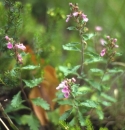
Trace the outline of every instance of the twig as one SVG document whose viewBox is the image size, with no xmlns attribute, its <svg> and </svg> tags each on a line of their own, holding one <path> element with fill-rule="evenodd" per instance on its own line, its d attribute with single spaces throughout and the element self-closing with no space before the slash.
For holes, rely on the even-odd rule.
<svg viewBox="0 0 125 130">
<path fill-rule="evenodd" d="M 8 130 L 9 130 L 9 129 L 0 117 L 0 120 L 4 127 Z"/>
<path fill-rule="evenodd" d="M 0 111 L 1 111 L 4 118 L 6 118 L 10 125 L 13 129 L 14 130 L 19 130 L 14 124 L 10 118 L 9 117 L 4 110 L 4 107 L 3 109 L 1 102 L 0 104 Z"/>
</svg>

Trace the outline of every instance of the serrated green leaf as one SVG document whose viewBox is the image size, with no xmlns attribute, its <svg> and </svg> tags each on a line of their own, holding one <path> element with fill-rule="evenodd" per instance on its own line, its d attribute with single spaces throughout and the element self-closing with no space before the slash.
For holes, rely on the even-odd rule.
<svg viewBox="0 0 125 130">
<path fill-rule="evenodd" d="M 116 101 L 116 99 L 104 93 L 101 93 L 101 96 L 106 99 L 110 101 L 115 103 Z"/>
<path fill-rule="evenodd" d="M 77 28 L 73 26 L 66 28 L 69 30 L 77 30 Z"/>
<path fill-rule="evenodd" d="M 23 101 L 21 95 L 21 91 L 20 91 L 15 95 L 14 96 L 11 102 L 12 107 L 19 107 L 22 103 Z"/>
<path fill-rule="evenodd" d="M 73 105 L 72 100 L 62 100 L 57 102 L 61 105 L 68 105 L 72 106 Z"/>
<path fill-rule="evenodd" d="M 78 112 L 78 116 L 79 124 L 80 122 L 81 126 L 85 126 L 85 119 L 83 118 L 83 114 L 80 112 Z"/>
<path fill-rule="evenodd" d="M 76 46 L 80 43 L 68 43 L 64 45 L 63 44 L 63 48 L 64 50 L 73 51 L 77 51 L 81 52 L 81 50 Z"/>
<path fill-rule="evenodd" d="M 68 110 L 63 114 L 60 116 L 59 120 L 63 120 L 63 121 L 67 119 L 70 115 L 72 111 L 72 109 L 71 109 L 69 110 Z"/>
<path fill-rule="evenodd" d="M 88 34 L 84 34 L 83 36 L 83 39 L 86 41 L 90 39 L 94 36 L 96 35 L 92 33 Z"/>
<path fill-rule="evenodd" d="M 34 104 L 41 107 L 46 110 L 49 110 L 50 109 L 50 105 L 44 100 L 42 98 L 38 97 L 39 98 L 35 98 L 31 100 L 33 103 Z"/>
<path fill-rule="evenodd" d="M 63 72 L 65 76 L 68 76 L 70 74 L 78 75 L 77 71 L 80 67 L 80 65 L 78 65 L 76 66 L 71 69 L 67 67 L 63 66 L 59 66 L 59 70 Z"/>
<path fill-rule="evenodd" d="M 38 130 L 40 126 L 40 124 L 37 118 L 36 119 L 36 115 L 35 117 L 32 113 L 31 115 L 23 115 L 21 118 L 21 123 L 25 125 L 25 124 L 29 124 L 28 125 L 30 128 L 30 130 Z"/>
<path fill-rule="evenodd" d="M 96 108 L 100 105 L 96 102 L 91 100 L 86 100 L 86 101 L 81 103 L 80 105 L 83 106 L 94 108 Z"/>
<path fill-rule="evenodd" d="M 23 70 L 31 70 L 41 67 L 39 66 L 32 65 L 28 65 L 21 68 Z"/>
<path fill-rule="evenodd" d="M 25 82 L 26 86 L 27 87 L 28 87 L 32 88 L 36 86 L 42 82 L 42 78 L 37 78 L 33 80 L 22 80 Z"/>
</svg>

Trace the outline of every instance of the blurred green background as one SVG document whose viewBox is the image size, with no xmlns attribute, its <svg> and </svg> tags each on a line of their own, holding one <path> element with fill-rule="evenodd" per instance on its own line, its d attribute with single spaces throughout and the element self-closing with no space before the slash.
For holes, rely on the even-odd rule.
<svg viewBox="0 0 125 130">
<path fill-rule="evenodd" d="M 124 23 L 125 4 L 125 0 L 118 1 L 116 0 L 88 0 L 74 0 L 70 1 L 68 0 L 64 1 L 54 0 L 45 0 L 47 1 L 41 0 L 22 0 L 20 1 L 23 5 L 22 9 L 20 19 L 21 17 L 21 27 L 17 27 L 16 36 L 17 39 L 21 39 L 22 42 L 29 44 L 33 47 L 37 54 L 40 53 L 41 57 L 45 58 L 45 60 L 47 56 L 49 61 L 52 65 L 56 66 L 61 63 L 61 64 L 65 63 L 66 65 L 69 62 L 74 65 L 75 63 L 73 62 L 78 62 L 79 60 L 77 57 L 75 61 L 73 56 L 75 52 L 71 52 L 67 54 L 67 52 L 62 50 L 62 44 L 65 44 L 69 42 L 79 42 L 79 37 L 77 33 L 75 32 L 69 31 L 66 29 L 68 26 L 72 26 L 74 24 L 72 20 L 71 20 L 67 23 L 65 22 L 66 18 L 66 14 L 67 16 L 70 12 L 69 5 L 70 2 L 79 4 L 79 8 L 86 14 L 89 19 L 87 26 L 89 30 L 89 32 L 95 32 L 95 27 L 100 25 L 103 29 L 99 37 L 103 39 L 105 35 L 109 35 L 114 38 L 118 38 L 118 43 L 120 47 L 120 52 L 123 53 L 122 57 L 118 60 L 123 61 L 124 61 L 124 46 L 125 48 L 124 41 L 124 32 L 125 28 Z M 8 32 L 8 36 L 10 33 L 10 36 L 14 37 L 15 33 L 12 33 L 12 29 L 14 25 L 11 25 L 10 29 Z M 1 27 L 1 31 L 6 26 L 5 22 L 2 22 L 0 23 Z M 5 15 L 1 10 L 0 19 L 2 21 L 5 16 Z M 89 46 L 93 46 L 93 41 L 89 41 L 88 47 Z M 99 42 L 97 39 L 96 43 L 98 46 Z M 5 0 L 1 2 L 5 3 Z M 5 21 L 7 22 L 6 18 Z"/>
</svg>

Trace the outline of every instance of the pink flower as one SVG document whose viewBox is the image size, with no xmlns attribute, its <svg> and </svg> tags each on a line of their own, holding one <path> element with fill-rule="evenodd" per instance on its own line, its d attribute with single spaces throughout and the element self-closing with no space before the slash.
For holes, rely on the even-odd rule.
<svg viewBox="0 0 125 130">
<path fill-rule="evenodd" d="M 117 48 L 120 46 L 116 45 L 114 46 Z"/>
<path fill-rule="evenodd" d="M 97 31 L 102 31 L 102 27 L 100 26 L 96 26 L 95 29 Z"/>
<path fill-rule="evenodd" d="M 25 49 L 26 51 L 26 47 L 21 43 L 22 44 L 18 43 L 20 44 L 15 44 L 15 47 L 19 49 L 24 51 Z"/>
<path fill-rule="evenodd" d="M 12 49 L 13 48 L 13 44 L 9 42 L 8 41 L 7 46 L 8 49 Z"/>
<path fill-rule="evenodd" d="M 106 37 L 109 41 L 110 37 L 110 36 L 106 36 Z"/>
<path fill-rule="evenodd" d="M 57 90 L 62 89 L 64 87 L 65 83 L 64 81 L 60 83 L 58 87 L 56 87 Z"/>
<path fill-rule="evenodd" d="M 10 41 L 10 38 L 7 36 L 5 36 L 5 39 L 8 41 Z"/>
<path fill-rule="evenodd" d="M 113 42 L 115 42 L 116 44 L 117 40 L 116 37 L 115 39 L 114 37 Z"/>
<path fill-rule="evenodd" d="M 74 12 L 73 15 L 74 17 L 78 16 L 79 12 Z"/>
<path fill-rule="evenodd" d="M 73 6 L 73 4 L 71 3 L 68 4 L 71 6 Z"/>
<path fill-rule="evenodd" d="M 17 54 L 17 58 L 20 64 L 21 62 L 22 64 L 22 60 L 23 60 L 21 55 L 19 54 Z"/>
<path fill-rule="evenodd" d="M 59 90 L 57 89 L 61 89 L 61 91 L 63 94 L 65 98 L 69 98 L 70 94 L 71 89 L 70 91 L 71 83 L 74 83 L 75 81 L 75 79 L 73 78 L 71 79 L 67 79 L 61 82 L 57 88 L 55 89 Z"/>
<path fill-rule="evenodd" d="M 64 86 L 62 90 L 63 93 L 70 92 L 69 87 L 68 86 Z"/>
<path fill-rule="evenodd" d="M 68 22 L 70 20 L 71 16 L 72 15 L 67 15 L 66 22 Z"/>
<path fill-rule="evenodd" d="M 100 41 L 101 45 L 103 45 L 103 47 L 106 43 L 106 41 L 105 40 L 101 38 Z"/>
<path fill-rule="evenodd" d="M 100 54 L 100 56 L 104 57 L 103 56 L 105 55 L 106 51 L 106 49 L 103 49 Z"/>
<path fill-rule="evenodd" d="M 70 80 L 72 80 L 72 82 L 76 82 L 76 79 L 74 77 Z"/>
<path fill-rule="evenodd" d="M 65 94 L 64 92 L 64 97 L 67 98 L 69 98 L 70 94 L 71 93 L 67 92 Z"/>
<path fill-rule="evenodd" d="M 89 19 L 86 17 L 88 16 L 82 13 L 81 16 L 84 22 L 88 22 Z"/>
</svg>

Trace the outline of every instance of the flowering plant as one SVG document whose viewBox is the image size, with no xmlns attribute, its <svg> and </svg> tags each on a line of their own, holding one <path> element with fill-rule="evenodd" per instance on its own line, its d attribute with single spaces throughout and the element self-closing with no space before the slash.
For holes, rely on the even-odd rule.
<svg viewBox="0 0 125 130">
<path fill-rule="evenodd" d="M 54 125 L 54 129 L 77 130 L 84 129 L 93 130 L 93 122 L 98 121 L 94 124 L 97 125 L 99 130 L 107 130 L 107 128 L 100 128 L 100 126 L 108 126 L 110 124 L 109 119 L 110 118 L 112 124 L 112 115 L 107 115 L 109 109 L 114 112 L 112 108 L 116 105 L 119 94 L 118 85 L 125 84 L 120 82 L 124 80 L 124 63 L 116 62 L 120 54 L 118 52 L 120 45 L 116 38 L 113 38 L 108 35 L 103 38 L 101 34 L 103 29 L 101 26 L 95 25 L 95 33 L 90 33 L 92 25 L 90 24 L 91 20 L 89 13 L 87 14 L 79 8 L 78 4 L 69 3 L 70 11 L 66 17 L 64 9 L 48 8 L 47 15 L 47 26 L 37 23 L 31 16 L 32 8 L 30 4 L 23 5 L 19 2 L 14 3 L 10 0 L 5 0 L 3 6 L 0 1 L 0 11 L 2 12 L 0 18 L 0 25 L 2 25 L 0 29 L 1 46 L 0 47 L 1 51 L 0 59 L 1 63 L 0 78 L 0 111 L 2 114 L 0 117 L 0 123 L 2 123 L 3 128 L 16 130 L 21 129 L 37 130 L 41 128 L 45 128 L 49 126 Z M 69 26 L 66 32 L 62 28 L 65 24 Z M 64 44 L 64 41 L 68 41 L 69 39 L 75 41 Z M 63 30 L 65 32 L 63 38 L 61 34 Z M 60 47 L 59 41 L 60 43 L 61 41 L 63 50 Z M 57 67 L 53 69 L 52 65 Z M 120 108 L 124 110 L 124 107 Z M 41 24 L 41 17 L 40 22 Z"/>
<path fill-rule="evenodd" d="M 96 113 L 101 121 L 104 117 L 103 108 L 103 106 L 110 106 L 112 102 L 116 102 L 116 99 L 106 94 L 107 90 L 110 89 L 110 86 L 107 87 L 105 80 L 106 74 L 107 76 L 109 72 L 108 65 L 112 63 L 114 60 L 117 53 L 115 49 L 119 46 L 116 44 L 117 40 L 116 38 L 110 38 L 110 36 L 106 37 L 107 41 L 103 40 L 102 44 L 103 48 L 100 53 L 100 54 L 93 49 L 93 52 L 87 49 L 87 44 L 88 40 L 90 40 L 94 37 L 96 37 L 96 35 L 92 33 L 88 33 L 87 23 L 88 21 L 87 15 L 86 15 L 80 10 L 79 9 L 78 4 L 74 4 L 70 3 L 69 4 L 71 10 L 71 14 L 67 15 L 66 22 L 69 22 L 70 19 L 74 19 L 75 25 L 67 28 L 70 31 L 74 31 L 74 30 L 78 32 L 80 40 L 80 42 L 74 43 L 70 43 L 63 45 L 63 49 L 69 51 L 75 51 L 80 53 L 81 58 L 81 62 L 80 64 L 75 66 L 76 67 L 69 68 L 62 66 L 59 67 L 60 71 L 64 72 L 64 76 L 69 77 L 73 76 L 73 78 L 69 79 L 68 78 L 62 81 L 56 89 L 62 91 L 58 91 L 56 101 L 61 105 L 67 105 L 70 107 L 61 115 L 60 120 L 63 121 L 70 119 L 69 124 L 71 126 L 79 125 L 82 127 L 87 126 L 86 121 L 88 117 L 92 118 L 92 115 Z M 106 66 L 104 70 L 100 68 L 90 68 L 90 71 L 88 72 L 85 71 L 87 67 L 91 64 L 97 64 L 95 63 L 101 64 L 101 63 L 106 57 L 107 59 Z M 96 30 L 96 31 L 100 31 L 103 29 L 97 25 Z"/>
</svg>

